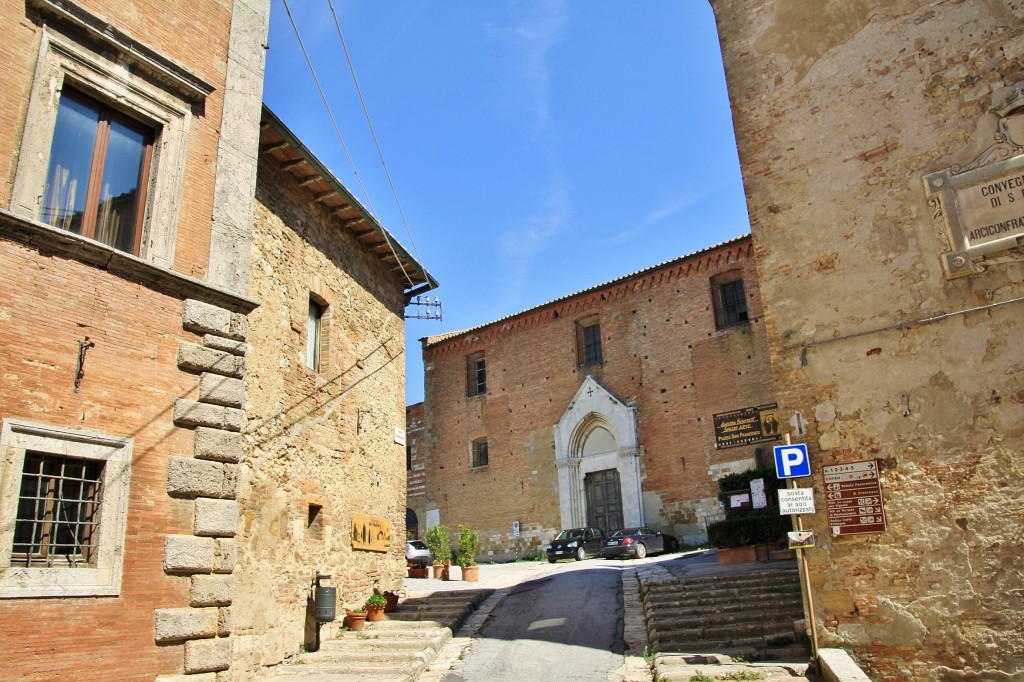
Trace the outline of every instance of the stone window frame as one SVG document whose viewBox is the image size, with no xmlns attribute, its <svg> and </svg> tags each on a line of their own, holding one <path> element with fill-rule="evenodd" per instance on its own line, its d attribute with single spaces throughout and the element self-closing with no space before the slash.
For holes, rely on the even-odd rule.
<svg viewBox="0 0 1024 682">
<path fill-rule="evenodd" d="M 742 271 L 737 269 L 717 274 L 710 279 L 711 290 L 716 330 L 723 330 L 749 324 L 749 307 L 747 303 L 747 294 Z M 737 283 L 741 286 L 743 307 L 742 311 L 736 310 L 736 320 L 729 320 L 730 305 L 726 300 L 728 291 L 722 291 Z"/>
<path fill-rule="evenodd" d="M 472 397 L 485 395 L 487 391 L 486 362 L 485 351 L 477 351 L 466 356 L 466 392 L 468 397 Z"/>
<path fill-rule="evenodd" d="M 597 366 L 603 365 L 604 359 L 599 315 L 592 314 L 575 321 L 577 363 L 578 367 Z"/>
<path fill-rule="evenodd" d="M 487 437 L 480 437 L 470 441 L 469 447 L 470 451 L 470 468 L 475 469 L 487 467 L 489 463 L 489 451 Z"/>
<path fill-rule="evenodd" d="M 191 123 L 193 102 L 203 99 L 209 90 L 167 84 L 170 79 L 160 63 L 171 60 L 155 57 L 129 64 L 125 56 L 126 49 L 113 38 L 104 39 L 102 33 L 88 30 L 89 24 L 101 21 L 77 7 L 80 17 L 60 16 L 50 23 L 43 23 L 38 62 L 32 83 L 12 190 L 10 209 L 13 213 L 40 222 L 43 189 L 45 185 L 60 96 L 65 86 L 112 109 L 154 131 L 138 258 L 169 270 L 173 265 L 185 173 L 188 131 Z M 35 0 L 49 14 L 55 4 L 44 0 Z M 102 248 L 119 251 L 113 247 L 89 240 Z M 54 227 L 60 234 L 73 234 Z"/>
<path fill-rule="evenodd" d="M 0 598 L 120 596 L 127 524 L 133 440 L 94 432 L 33 423 L 16 419 L 5 419 L 0 433 Z M 93 567 L 56 567 L 48 568 L 11 566 L 14 529 L 20 495 L 22 473 L 26 451 L 104 462 L 100 519 L 96 532 L 97 557 Z"/>
</svg>

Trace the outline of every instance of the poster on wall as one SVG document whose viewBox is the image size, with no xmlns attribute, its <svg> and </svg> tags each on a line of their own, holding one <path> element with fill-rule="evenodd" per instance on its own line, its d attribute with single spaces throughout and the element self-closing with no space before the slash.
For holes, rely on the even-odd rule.
<svg viewBox="0 0 1024 682">
<path fill-rule="evenodd" d="M 355 514 L 353 518 L 352 537 L 352 549 L 379 552 L 386 552 L 390 550 L 391 540 L 391 530 L 389 521 L 384 518 L 361 514 Z"/>
<path fill-rule="evenodd" d="M 780 425 L 776 403 L 766 405 L 751 407 L 713 415 L 716 449 L 728 448 L 781 439 Z"/>
</svg>

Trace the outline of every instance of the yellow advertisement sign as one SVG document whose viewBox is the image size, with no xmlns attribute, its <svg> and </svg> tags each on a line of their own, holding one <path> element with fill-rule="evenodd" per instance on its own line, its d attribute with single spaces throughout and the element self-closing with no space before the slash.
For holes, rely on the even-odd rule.
<svg viewBox="0 0 1024 682">
<path fill-rule="evenodd" d="M 354 550 L 362 550 L 380 552 L 386 552 L 390 550 L 391 540 L 391 530 L 389 521 L 384 518 L 371 516 L 363 514 L 355 514 L 353 518 L 352 537 L 352 546 Z"/>
</svg>

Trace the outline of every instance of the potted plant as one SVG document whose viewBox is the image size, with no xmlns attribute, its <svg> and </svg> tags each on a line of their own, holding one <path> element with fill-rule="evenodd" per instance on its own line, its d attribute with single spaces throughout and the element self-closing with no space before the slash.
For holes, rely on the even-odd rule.
<svg viewBox="0 0 1024 682">
<path fill-rule="evenodd" d="M 749 563 L 758 560 L 759 546 L 765 556 L 769 556 L 768 547 L 777 545 L 791 527 L 790 517 L 780 516 L 776 507 L 770 506 L 762 509 L 745 508 L 727 509 L 725 519 L 708 525 L 707 530 L 709 544 L 718 549 L 717 556 L 719 564 Z M 762 478 L 765 482 L 765 492 L 769 500 L 774 500 L 780 484 L 773 470 L 755 469 L 723 477 L 719 482 L 721 500 L 738 491 L 749 490 L 751 479 Z"/>
<path fill-rule="evenodd" d="M 451 555 L 451 550 L 448 529 L 442 524 L 438 524 L 427 530 L 425 540 L 433 558 L 434 578 L 444 580 L 448 580 L 448 567 L 447 563 L 450 559 Z"/>
<path fill-rule="evenodd" d="M 429 573 L 428 567 L 414 562 L 408 562 L 408 578 L 427 578 Z"/>
<path fill-rule="evenodd" d="M 346 609 L 346 615 L 345 624 L 351 631 L 362 631 L 367 617 L 367 611 L 362 607 L 351 609 Z"/>
<path fill-rule="evenodd" d="M 399 595 L 397 593 L 390 591 L 385 591 L 383 595 L 388 605 L 384 609 L 385 613 L 394 611 L 397 607 L 399 599 Z"/>
<path fill-rule="evenodd" d="M 479 567 L 476 563 L 475 558 L 479 542 L 477 531 L 466 524 L 459 524 L 459 540 L 458 563 L 462 571 L 462 579 L 466 581 L 477 581 L 479 576 Z"/>
<path fill-rule="evenodd" d="M 366 619 L 371 622 L 376 622 L 383 619 L 384 610 L 387 605 L 387 601 L 383 595 L 374 592 L 368 599 L 365 606 L 366 615 Z"/>
</svg>

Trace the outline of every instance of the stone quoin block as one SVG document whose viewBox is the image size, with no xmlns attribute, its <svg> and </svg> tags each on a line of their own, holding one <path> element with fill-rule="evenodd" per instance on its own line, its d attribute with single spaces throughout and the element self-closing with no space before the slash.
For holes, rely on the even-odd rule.
<svg viewBox="0 0 1024 682">
<path fill-rule="evenodd" d="M 210 334 L 203 336 L 203 346 L 213 349 L 225 352 L 238 356 L 245 356 L 251 349 L 251 345 L 246 342 L 233 340 Z"/>
<path fill-rule="evenodd" d="M 175 609 L 157 609 L 155 613 L 155 641 L 161 643 L 213 637 L 219 632 L 220 614 L 218 608 L 179 608 Z"/>
<path fill-rule="evenodd" d="M 244 315 L 238 314 L 210 304 L 195 300 L 187 300 L 183 307 L 182 326 L 187 330 L 199 333 L 207 333 L 229 338 L 239 341 L 245 341 L 248 336 L 248 323 Z"/>
<path fill-rule="evenodd" d="M 235 499 L 238 493 L 238 469 L 237 465 L 213 461 L 199 460 L 175 456 L 171 456 L 168 461 L 167 492 L 173 497 L 208 497 L 222 499 Z"/>
<path fill-rule="evenodd" d="M 232 604 L 237 587 L 235 576 L 231 575 L 216 574 L 212 575 L 193 575 L 191 579 L 190 606 L 222 606 Z"/>
<path fill-rule="evenodd" d="M 196 427 L 194 441 L 194 455 L 197 459 L 214 460 L 235 463 L 240 462 L 243 452 L 243 438 L 242 433 L 207 427 Z"/>
<path fill-rule="evenodd" d="M 185 427 L 202 426 L 224 429 L 230 431 L 242 431 L 245 425 L 245 413 L 241 409 L 201 403 L 184 399 L 177 399 L 174 404 L 173 419 L 176 425 Z"/>
<path fill-rule="evenodd" d="M 241 408 L 244 404 L 246 392 L 244 380 L 209 373 L 203 373 L 200 378 L 199 393 L 199 402 L 210 403 L 223 406 Z"/>
<path fill-rule="evenodd" d="M 239 521 L 240 509 L 237 501 L 225 499 L 197 498 L 195 502 L 194 531 L 197 536 L 233 537 L 237 531 Z"/>
<path fill-rule="evenodd" d="M 180 341 L 178 346 L 177 363 L 178 368 L 185 371 L 198 372 L 209 372 L 225 376 L 240 378 L 245 377 L 245 358 L 223 351 L 184 341 Z"/>
<path fill-rule="evenodd" d="M 166 538 L 164 552 L 164 571 L 169 574 L 212 573 L 219 561 L 215 555 L 215 540 L 211 538 L 204 538 L 188 535 L 171 535 Z"/>
<path fill-rule="evenodd" d="M 186 641 L 184 648 L 184 667 L 186 673 L 210 672 L 229 669 L 232 651 L 232 638 L 218 638 L 216 639 L 201 639 Z"/>
<path fill-rule="evenodd" d="M 234 541 L 230 539 L 214 539 L 214 558 L 213 573 L 226 574 L 233 572 L 237 563 L 236 545 Z"/>
<path fill-rule="evenodd" d="M 226 607 L 217 609 L 218 613 L 218 628 L 217 632 L 220 637 L 227 637 L 230 635 L 233 625 L 233 612 L 231 608 Z"/>
</svg>

